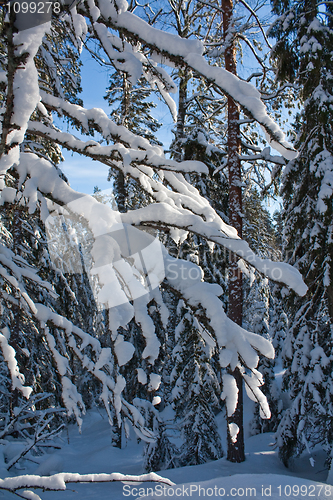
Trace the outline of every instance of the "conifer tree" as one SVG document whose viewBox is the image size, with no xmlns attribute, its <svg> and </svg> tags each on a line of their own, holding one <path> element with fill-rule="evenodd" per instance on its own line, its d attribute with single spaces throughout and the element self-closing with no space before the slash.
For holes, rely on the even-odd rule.
<svg viewBox="0 0 333 500">
<path fill-rule="evenodd" d="M 110 83 L 105 98 L 112 109 L 110 115 L 114 122 L 127 128 L 134 133 L 147 139 L 153 144 L 161 144 L 155 135 L 161 125 L 154 117 L 151 112 L 156 105 L 151 100 L 152 91 L 147 80 L 142 76 L 134 86 L 128 75 L 124 72 L 115 69 L 110 76 Z M 111 168 L 109 172 L 109 180 L 113 179 L 113 189 L 118 208 L 121 213 L 125 213 L 127 210 L 146 205 L 148 202 L 147 195 L 139 188 L 135 182 L 118 170 Z"/>
<path fill-rule="evenodd" d="M 2 362 L 7 368 L 6 395 L 3 399 L 2 437 L 11 434 L 25 438 L 32 437 L 42 423 L 43 411 L 47 419 L 50 407 L 54 407 L 53 415 L 45 429 L 45 436 L 54 434 L 57 427 L 64 425 L 58 421 L 64 414 L 65 385 L 59 374 L 53 356 L 59 354 L 58 360 L 69 358 L 73 370 L 67 386 L 67 391 L 73 382 L 82 389 L 82 372 L 79 368 L 74 354 L 66 354 L 64 331 L 55 324 L 41 327 L 38 316 L 33 314 L 34 302 L 65 316 L 77 326 L 91 331 L 93 319 L 94 301 L 85 275 L 75 276 L 69 268 L 74 258 L 64 259 L 60 268 L 55 265 L 56 259 L 51 259 L 43 214 L 43 203 L 38 197 L 29 203 L 27 196 L 29 181 L 27 185 L 12 168 L 1 178 L 1 251 L 5 260 L 1 279 L 2 337 Z M 80 87 L 78 53 L 72 38 L 66 34 L 66 23 L 56 22 L 44 40 L 34 62 L 46 92 L 64 92 L 69 100 L 76 103 L 82 102 L 77 97 Z M 62 160 L 61 149 L 49 140 L 27 133 L 21 143 L 22 152 L 29 152 L 52 162 L 60 178 L 67 182 L 58 165 Z M 3 52 L 2 65 L 9 58 L 12 42 L 9 25 L 1 33 Z M 49 122 L 41 105 L 31 116 L 32 121 Z M 25 419 L 30 425 L 29 433 L 25 435 L 22 423 Z M 90 397 L 86 392 L 85 403 L 90 404 Z M 83 400 L 78 398 L 79 407 L 84 408 Z M 53 58 L 54 64 L 51 69 L 48 58 Z M 88 302 L 91 315 L 86 313 Z M 14 365 L 9 362 L 14 354 Z M 1 24 L 5 12 L 1 11 Z M 78 257 L 78 247 L 73 254 Z M 3 403 L 9 392 L 10 397 Z M 30 395 L 31 403 L 27 401 Z"/>
<path fill-rule="evenodd" d="M 209 337 L 207 333 L 204 341 L 200 332 L 200 326 L 189 310 L 185 308 L 184 304 L 180 303 L 178 312 L 180 320 L 175 332 L 177 342 L 173 352 L 174 366 L 171 376 L 173 403 L 177 419 L 181 426 L 184 443 L 180 450 L 179 463 L 185 465 L 196 465 L 220 458 L 223 454 L 221 443 L 216 424 L 214 412 L 219 411 L 219 399 L 220 389 L 219 384 L 211 365 L 212 351 L 214 344 L 209 346 Z"/>
<path fill-rule="evenodd" d="M 278 431 L 278 442 L 283 463 L 288 464 L 291 458 L 300 454 L 307 446 L 311 447 L 319 443 L 328 451 L 332 445 L 331 429 L 324 423 L 331 421 L 333 394 L 331 381 L 333 336 L 332 281 L 332 180 L 332 90 L 331 79 L 332 63 L 331 50 L 333 38 L 332 9 L 330 2 L 323 2 L 324 10 L 319 12 L 318 2 L 312 1 L 291 2 L 274 1 L 273 6 L 275 14 L 279 16 L 271 31 L 278 39 L 272 55 L 276 57 L 278 78 L 298 84 L 303 108 L 296 121 L 297 137 L 294 145 L 299 151 L 299 157 L 288 164 L 283 175 L 282 193 L 284 202 L 285 239 L 284 252 L 286 260 L 301 271 L 309 288 L 306 298 L 300 300 L 291 293 L 287 297 L 290 319 L 287 343 L 286 361 L 287 369 L 284 381 L 284 390 L 289 390 L 292 403 L 285 413 Z"/>
<path fill-rule="evenodd" d="M 245 270 L 243 278 L 244 308 L 243 326 L 253 332 L 274 341 L 274 335 L 271 324 L 271 310 L 272 294 L 270 282 L 250 268 Z M 244 236 L 257 253 L 263 257 L 278 261 L 279 253 L 276 243 L 275 232 L 269 212 L 263 206 L 258 191 L 251 185 L 244 190 Z M 278 392 L 274 378 L 275 360 L 261 360 L 259 364 L 264 383 L 262 390 L 268 400 L 271 413 L 270 419 L 261 419 L 260 414 L 260 405 L 255 403 L 254 417 L 250 424 L 250 432 L 254 434 L 276 430 L 277 424 Z"/>
<path fill-rule="evenodd" d="M 196 359 L 215 381 L 215 392 L 219 386 L 220 369 L 216 349 L 209 349 L 195 334 L 195 328 L 190 327 L 188 318 L 194 313 L 176 297 L 169 303 L 170 311 L 170 327 L 174 330 L 169 336 L 169 347 L 173 352 L 169 360 L 170 368 L 166 367 L 170 380 L 170 395 L 166 397 L 175 409 L 175 424 L 182 427 L 183 445 L 175 457 L 182 465 L 199 464 L 209 460 L 220 458 L 223 453 L 215 422 L 215 414 L 220 410 L 220 398 L 217 398 L 215 409 L 203 404 L 205 387 L 198 387 L 199 394 L 195 391 L 196 384 L 205 385 L 196 381 L 198 374 L 194 365 L 185 371 L 186 349 L 192 350 Z M 174 132 L 174 139 L 170 146 L 171 157 L 180 161 L 202 161 L 208 166 L 208 175 L 187 174 L 186 178 L 212 205 L 224 219 L 227 205 L 227 184 L 224 171 L 220 168 L 225 154 L 216 144 L 222 137 L 215 131 L 224 121 L 219 115 L 225 104 L 225 97 L 216 95 L 211 85 L 184 68 L 180 68 L 174 73 L 178 86 L 178 99 L 177 120 Z M 170 251 L 179 258 L 198 264 L 202 269 L 207 282 L 218 284 L 222 287 L 220 296 L 225 302 L 226 274 L 225 252 L 194 234 L 176 231 L 171 231 L 166 244 Z M 202 27 L 202 19 L 210 18 L 209 9 L 199 2 L 192 0 L 188 2 L 174 1 L 168 2 L 170 10 L 166 15 L 166 22 L 174 28 L 179 36 L 186 39 L 194 33 L 201 38 L 210 35 Z M 187 395 L 185 403 L 181 401 L 181 397 L 175 388 L 180 381 L 193 388 Z M 187 325 L 182 334 L 177 333 L 184 321 Z M 191 424 L 195 430 L 195 437 L 190 436 Z M 205 418 L 199 417 L 203 413 Z"/>
</svg>

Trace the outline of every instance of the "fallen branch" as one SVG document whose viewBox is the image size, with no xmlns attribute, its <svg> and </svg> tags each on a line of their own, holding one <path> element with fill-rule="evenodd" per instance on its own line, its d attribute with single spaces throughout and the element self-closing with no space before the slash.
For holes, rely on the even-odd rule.
<svg viewBox="0 0 333 500">
<path fill-rule="evenodd" d="M 10 478 L 0 479 L 0 491 L 8 491 L 16 495 L 21 498 L 34 498 L 34 500 L 42 500 L 39 496 L 29 491 L 19 492 L 22 488 L 39 489 L 46 491 L 66 491 L 67 484 L 78 483 L 98 483 L 119 482 L 123 481 L 130 482 L 157 482 L 166 484 L 170 486 L 174 485 L 173 482 L 154 473 L 151 473 L 138 476 L 126 475 L 119 473 L 103 474 L 89 474 L 67 473 L 59 473 L 51 476 L 26 475 Z"/>
</svg>

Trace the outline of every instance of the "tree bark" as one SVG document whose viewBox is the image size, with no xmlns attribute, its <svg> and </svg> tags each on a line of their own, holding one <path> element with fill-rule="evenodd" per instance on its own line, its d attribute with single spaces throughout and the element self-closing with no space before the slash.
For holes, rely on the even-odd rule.
<svg viewBox="0 0 333 500">
<path fill-rule="evenodd" d="M 3 154 L 7 154 L 11 148 L 15 146 L 15 144 L 7 144 L 7 137 L 13 129 L 18 129 L 19 127 L 11 122 L 14 111 L 14 80 L 15 74 L 20 63 L 24 61 L 28 54 L 24 54 L 24 58 L 15 56 L 15 47 L 13 41 L 13 36 L 15 31 L 14 26 L 15 18 L 16 16 L 12 9 L 8 17 L 10 22 L 5 24 L 4 28 L 5 38 L 5 42 L 7 46 L 7 84 L 5 102 L 0 143 L 0 158 Z"/>
<path fill-rule="evenodd" d="M 118 209 L 120 213 L 127 213 L 127 203 L 128 195 L 126 187 L 126 179 L 124 173 L 120 170 L 116 173 L 115 186 L 115 190 L 117 194 L 116 198 Z M 125 127 L 130 129 L 130 123 L 129 125 L 130 115 L 130 83 L 126 74 L 123 72 L 123 93 L 121 105 L 121 125 L 125 126 Z"/>
<path fill-rule="evenodd" d="M 116 200 L 118 209 L 120 213 L 126 213 L 127 211 L 127 197 L 126 180 L 124 175 L 122 171 L 119 170 L 116 174 L 116 176 L 114 184 L 114 188 L 117 194 L 116 195 Z"/>
<path fill-rule="evenodd" d="M 229 224 L 236 228 L 240 237 L 242 237 L 242 200 L 240 150 L 239 108 L 232 98 L 228 96 L 228 161 L 229 183 Z M 238 401 L 236 409 L 233 415 L 227 418 L 228 428 L 228 444 L 227 459 L 232 462 L 240 462 L 245 461 L 243 419 L 243 382 L 241 372 L 237 367 L 229 373 L 233 375 L 236 381 L 238 392 Z M 242 305 L 243 301 L 242 274 L 237 264 L 238 258 L 232 254 L 229 259 L 229 298 L 228 315 L 231 320 L 242 326 Z M 233 0 L 222 0 L 223 16 L 223 29 L 226 43 L 232 36 L 233 14 Z M 236 50 L 234 41 L 231 40 L 225 50 L 225 69 L 231 73 L 236 75 L 237 71 Z M 239 429 L 236 440 L 231 438 L 230 429 L 230 424 L 236 424 Z"/>
<path fill-rule="evenodd" d="M 176 135 L 173 148 L 174 150 L 174 159 L 179 162 L 183 160 L 183 140 L 185 136 L 185 127 L 186 111 L 187 89 L 189 78 L 186 70 L 180 70 L 179 96 L 176 132 Z"/>
</svg>

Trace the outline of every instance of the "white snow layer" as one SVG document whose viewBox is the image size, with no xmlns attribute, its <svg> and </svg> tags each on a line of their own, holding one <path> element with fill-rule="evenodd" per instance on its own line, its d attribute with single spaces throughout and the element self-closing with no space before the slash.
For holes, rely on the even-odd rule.
<svg viewBox="0 0 333 500">
<path fill-rule="evenodd" d="M 25 381 L 24 375 L 20 373 L 15 356 L 15 351 L 13 347 L 8 344 L 8 341 L 10 333 L 7 327 L 1 331 L 4 332 L 0 334 L 0 347 L 4 358 L 7 364 L 10 373 L 12 384 L 12 390 L 18 389 L 23 395 L 28 400 L 33 388 L 29 387 L 23 385 Z"/>
<path fill-rule="evenodd" d="M 142 368 L 138 368 L 136 369 L 137 373 L 137 376 L 138 382 L 144 385 L 147 383 L 147 375 L 143 369 Z"/>
<path fill-rule="evenodd" d="M 100 483 L 120 481 L 137 482 L 147 482 L 154 481 L 163 483 L 172 486 L 174 483 L 168 479 L 158 475 L 152 472 L 152 473 L 140 475 L 127 475 L 119 473 L 105 474 L 89 474 L 67 473 L 60 473 L 47 477 L 43 477 L 36 475 L 19 476 L 11 478 L 0 479 L 0 490 L 16 490 L 22 488 L 43 488 L 57 491 L 66 489 L 67 484 L 83 482 L 81 483 Z"/>
<path fill-rule="evenodd" d="M 299 500 L 306 498 L 311 498 L 311 494 L 318 500 L 326 500 L 332 496 L 332 487 L 316 481 L 301 478 L 296 476 L 292 477 L 280 474 L 260 474 L 256 473 L 248 474 L 231 474 L 226 476 L 199 482 L 195 480 L 170 487 L 160 485 L 155 488 L 155 495 L 147 491 L 147 488 L 143 488 L 140 498 L 156 500 L 160 499 L 164 500 L 168 499 L 189 498 L 193 500 L 202 500 L 202 498 L 211 498 L 215 499 L 228 497 L 237 499 L 244 498 L 264 498 L 268 497 L 272 500 L 278 500 L 290 498 Z"/>
<path fill-rule="evenodd" d="M 115 352 L 117 357 L 118 365 L 121 366 L 125 365 L 132 357 L 134 353 L 135 349 L 132 343 L 125 341 L 123 335 L 119 334 L 115 342 L 114 346 Z"/>
<path fill-rule="evenodd" d="M 157 374 L 152 373 L 151 372 L 150 377 L 148 388 L 149 391 L 157 391 L 161 383 L 161 376 Z"/>
<path fill-rule="evenodd" d="M 235 443 L 237 442 L 237 438 L 239 431 L 239 427 L 234 423 L 233 423 L 228 424 L 228 425 L 230 436 L 232 442 Z"/>
<path fill-rule="evenodd" d="M 235 378 L 231 375 L 227 374 L 223 374 L 222 379 L 222 385 L 223 391 L 221 395 L 221 400 L 225 400 L 226 404 L 228 417 L 231 417 L 234 413 L 236 409 L 237 405 L 238 397 L 238 390 Z"/>
<path fill-rule="evenodd" d="M 182 56 L 186 53 L 193 53 L 198 57 L 202 55 L 204 50 L 203 44 L 197 39 L 185 39 L 173 34 L 161 31 L 161 30 L 154 28 L 131 12 L 122 12 L 112 19 L 118 28 L 124 28 L 130 32 L 135 33 L 148 44 L 157 48 L 161 52 L 167 55 L 170 54 L 174 56 Z"/>
<path fill-rule="evenodd" d="M 38 80 L 38 73 L 34 62 L 34 58 L 42 42 L 43 37 L 50 27 L 50 22 L 38 26 L 15 33 L 13 36 L 13 41 L 15 45 L 15 55 L 19 56 L 25 53 L 29 54 L 25 63 L 16 70 L 13 83 L 14 107 L 10 122 L 16 127 L 7 135 L 6 142 L 7 145 L 16 144 L 8 153 L 3 155 L 0 160 L 0 172 L 5 173 L 13 164 L 19 160 L 19 145 L 24 139 L 28 122 L 40 99 Z"/>
<path fill-rule="evenodd" d="M 257 369 L 252 369 L 251 377 L 247 374 L 243 374 L 243 380 L 244 378 L 246 392 L 249 398 L 254 401 L 259 403 L 260 411 L 260 415 L 262 419 L 269 419 L 271 416 L 270 408 L 269 407 L 266 396 L 260 391 L 259 387 L 263 385 L 264 382 L 261 373 L 256 370 Z"/>
</svg>

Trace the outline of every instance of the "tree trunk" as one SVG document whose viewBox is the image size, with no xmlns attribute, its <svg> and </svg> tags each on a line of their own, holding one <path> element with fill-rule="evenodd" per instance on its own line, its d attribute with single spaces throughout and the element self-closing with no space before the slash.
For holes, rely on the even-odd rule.
<svg viewBox="0 0 333 500">
<path fill-rule="evenodd" d="M 180 74 L 179 92 L 178 111 L 177 118 L 176 135 L 173 148 L 174 150 L 174 159 L 179 162 L 183 160 L 183 140 L 185 136 L 185 127 L 186 109 L 187 91 L 187 87 L 189 79 L 188 75 L 186 70 L 180 70 L 179 74 Z"/>
<path fill-rule="evenodd" d="M 122 171 L 118 170 L 120 171 L 117 171 L 115 180 L 114 184 L 114 188 L 117 194 L 116 195 L 116 200 L 118 209 L 120 213 L 126 213 L 127 211 L 127 197 L 126 180 L 124 175 Z"/>
<path fill-rule="evenodd" d="M 118 449 L 122 449 L 122 423 L 119 425 L 116 423 L 115 422 L 112 428 L 112 437 L 111 442 L 112 446 L 118 448 Z"/>
<path fill-rule="evenodd" d="M 22 255 L 18 247 L 22 244 L 22 220 L 21 220 L 23 209 L 15 207 L 12 211 L 12 232 L 13 242 L 12 251 L 18 256 Z M 13 322 L 11 326 L 10 338 L 9 343 L 17 355 L 19 351 L 21 322 L 21 312 L 20 305 L 13 304 L 12 308 L 13 314 Z M 15 418 L 15 411 L 19 404 L 19 392 L 17 388 L 11 390 L 11 400 L 10 409 L 11 417 Z M 18 437 L 18 432 L 12 433 L 13 437 Z M 15 298 L 19 301 L 20 298 L 18 294 Z"/>
<path fill-rule="evenodd" d="M 228 160 L 229 182 L 229 224 L 236 228 L 240 237 L 242 237 L 242 199 L 241 178 L 240 145 L 239 109 L 237 104 L 229 96 L 228 101 Z M 245 460 L 244 443 L 243 418 L 243 383 L 242 376 L 238 368 L 229 373 L 235 377 L 238 390 L 238 401 L 236 409 L 233 415 L 227 418 L 228 426 L 228 446 L 227 459 L 232 462 L 241 462 Z M 228 315 L 231 320 L 242 326 L 242 304 L 243 300 L 242 279 L 242 274 L 237 265 L 238 258 L 235 255 L 231 255 L 229 261 L 229 300 Z M 231 35 L 231 31 L 233 20 L 233 0 L 223 0 L 222 4 L 223 10 L 223 28 L 225 36 L 225 41 Z M 235 42 L 231 41 L 225 51 L 225 69 L 233 74 L 236 74 L 237 68 Z M 239 430 L 237 436 L 237 440 L 232 440 L 230 433 L 230 424 L 236 424 Z"/>
<path fill-rule="evenodd" d="M 116 174 L 115 185 L 115 190 L 117 194 L 116 198 L 118 209 L 120 213 L 127 213 L 127 203 L 128 195 L 126 187 L 126 180 L 125 176 L 123 172 L 119 170 Z M 124 72 L 123 75 L 123 93 L 121 105 L 121 119 L 120 124 L 130 129 L 130 122 L 129 124 L 130 116 L 130 96 L 131 86 L 127 76 Z"/>
</svg>

